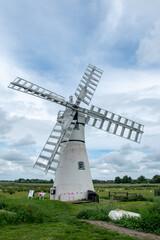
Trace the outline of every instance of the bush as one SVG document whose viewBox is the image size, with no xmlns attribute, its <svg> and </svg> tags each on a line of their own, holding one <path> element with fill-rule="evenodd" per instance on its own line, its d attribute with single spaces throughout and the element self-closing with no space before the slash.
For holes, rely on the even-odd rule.
<svg viewBox="0 0 160 240">
<path fill-rule="evenodd" d="M 16 188 L 10 187 L 3 187 L 2 190 L 2 192 L 12 194 L 14 194 L 16 190 L 14 189 Z"/>
<path fill-rule="evenodd" d="M 27 203 L 22 203 L 16 204 L 12 201 L 7 200 L 5 199 L 1 199 L 0 197 L 0 209 L 7 210 L 3 212 L 2 210 L 0 213 L 0 226 L 3 226 L 8 224 L 33 223 L 40 223 L 44 221 L 44 214 L 33 202 Z"/>
<path fill-rule="evenodd" d="M 117 221 L 112 221 L 115 223 L 121 226 L 123 226 L 129 228 L 143 231 L 148 232 L 154 233 L 156 234 L 160 234 L 160 228 L 159 230 L 160 220 L 160 215 L 158 213 L 154 213 L 150 214 L 147 213 L 147 214 L 141 216 L 141 218 L 132 218 L 134 217 L 128 218 L 124 217 L 121 219 Z"/>
<path fill-rule="evenodd" d="M 5 209 L 7 207 L 7 203 L 5 198 L 0 198 L 0 209 Z"/>
<path fill-rule="evenodd" d="M 78 213 L 77 218 L 85 219 L 100 220 L 105 221 L 109 221 L 109 219 L 108 214 L 112 207 L 109 207 L 109 206 L 105 208 L 99 208 L 91 209 L 83 210 Z"/>
<path fill-rule="evenodd" d="M 9 213 L 6 211 L 2 212 L 0 212 L 0 226 L 4 226 L 10 224 L 15 224 L 16 222 L 16 218 L 17 220 L 16 214 L 10 213 Z"/>
<path fill-rule="evenodd" d="M 155 199 L 154 202 L 154 204 L 149 206 L 150 207 L 144 207 L 140 210 L 141 218 L 123 218 L 118 221 L 114 221 L 116 224 L 129 228 L 140 230 L 147 232 L 155 233 L 156 234 L 160 234 L 160 227 L 159 229 L 160 223 L 160 199 Z"/>
<path fill-rule="evenodd" d="M 88 219 L 92 220 L 97 219 L 95 220 L 109 221 L 108 212 L 107 214 L 106 210 L 101 208 L 102 209 L 88 210 L 84 210 L 80 212 L 77 216 L 77 218 Z"/>
<path fill-rule="evenodd" d="M 154 203 L 147 206 L 148 207 L 145 206 L 140 209 L 141 218 L 137 218 L 129 217 L 131 218 L 125 217 L 124 217 L 119 220 L 113 221 L 109 219 L 108 214 L 110 210 L 115 209 L 115 206 L 111 205 L 108 206 L 108 208 L 99 208 L 87 210 L 80 211 L 77 216 L 77 218 L 88 219 L 96 220 L 109 221 L 113 222 L 118 225 L 133 229 L 149 232 L 157 234 L 160 234 L 160 227 L 159 229 L 160 223 L 160 198 L 157 197 L 154 201 Z M 135 211 L 135 209 L 134 209 L 130 211 Z"/>
</svg>

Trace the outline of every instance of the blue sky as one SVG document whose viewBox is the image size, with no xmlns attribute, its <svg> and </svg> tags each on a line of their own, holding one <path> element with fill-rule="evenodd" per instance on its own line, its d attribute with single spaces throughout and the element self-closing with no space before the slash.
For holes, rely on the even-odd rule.
<svg viewBox="0 0 160 240">
<path fill-rule="evenodd" d="M 133 178 L 143 175 L 150 177 L 156 174 L 160 174 L 160 153 L 159 149 L 160 135 L 160 115 L 159 111 L 160 97 L 160 0 L 132 0 L 128 1 L 122 0 L 90 0 L 86 1 L 82 0 L 44 0 L 35 1 L 27 0 L 8 0 L 4 1 L 0 0 L 0 104 L 0 179 L 15 179 L 20 177 L 29 178 L 39 178 L 43 175 L 32 167 L 52 129 L 55 123 L 58 110 L 63 108 L 55 104 L 8 89 L 9 83 L 19 76 L 64 96 L 67 100 L 71 94 L 73 95 L 82 76 L 88 64 L 93 64 L 104 71 L 91 103 L 98 106 L 146 125 L 141 144 L 137 144 L 90 127 L 86 125 L 86 141 L 91 169 L 92 178 L 105 179 L 113 179 L 117 176 L 121 177 L 127 174 Z M 46 175 L 42 177 L 50 179 L 52 175 Z"/>
</svg>

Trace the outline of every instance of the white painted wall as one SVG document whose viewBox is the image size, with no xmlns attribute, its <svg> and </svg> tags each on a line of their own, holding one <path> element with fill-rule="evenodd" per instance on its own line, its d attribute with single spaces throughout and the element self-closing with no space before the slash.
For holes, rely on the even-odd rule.
<svg viewBox="0 0 160 240">
<path fill-rule="evenodd" d="M 60 161 L 60 163 L 55 175 L 54 184 L 56 188 L 56 193 L 54 198 L 55 200 L 66 201 L 71 201 L 85 199 L 87 196 L 87 191 L 90 190 L 94 191 L 90 170 L 87 152 L 86 149 L 85 143 L 80 141 L 84 141 L 84 125 L 80 124 L 79 125 L 79 129 L 74 129 L 72 135 L 68 144 Z M 79 160 L 84 162 L 85 169 L 83 170 L 79 170 L 78 168 L 78 164 Z"/>
</svg>

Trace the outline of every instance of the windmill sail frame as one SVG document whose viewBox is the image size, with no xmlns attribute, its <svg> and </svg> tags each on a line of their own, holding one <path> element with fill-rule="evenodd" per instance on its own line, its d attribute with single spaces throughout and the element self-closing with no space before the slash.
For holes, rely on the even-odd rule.
<svg viewBox="0 0 160 240">
<path fill-rule="evenodd" d="M 89 105 L 92 98 L 102 75 L 103 71 L 93 65 L 89 64 L 75 92 L 76 102 L 70 101 L 66 101 L 64 97 L 48 90 L 24 79 L 19 77 L 17 77 L 14 81 L 10 83 L 9 88 L 41 98 L 49 101 L 57 103 L 65 107 L 70 110 L 67 118 L 64 118 L 64 114 L 58 117 L 57 121 L 52 131 L 39 156 L 34 166 L 42 168 L 45 172 L 52 171 L 56 172 L 58 168 L 61 158 L 68 143 L 76 127 L 79 120 L 75 119 L 76 113 L 81 113 L 85 120 L 83 124 L 87 124 L 91 126 L 138 143 L 140 143 L 144 128 L 144 125 L 131 120 L 96 106 L 92 105 L 90 109 L 87 109 L 79 106 L 81 102 Z"/>
</svg>

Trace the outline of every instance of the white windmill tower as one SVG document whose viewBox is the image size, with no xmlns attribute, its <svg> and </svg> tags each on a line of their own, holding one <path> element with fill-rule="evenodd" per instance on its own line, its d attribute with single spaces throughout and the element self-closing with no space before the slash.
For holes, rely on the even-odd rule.
<svg viewBox="0 0 160 240">
<path fill-rule="evenodd" d="M 14 81 L 10 83 L 9 88 L 32 95 L 53 102 L 57 103 L 65 107 L 65 111 L 59 111 L 56 123 L 49 137 L 36 162 L 35 165 L 46 172 L 55 171 L 54 187 L 52 193 L 52 199 L 64 201 L 69 201 L 85 199 L 87 198 L 87 191 L 94 191 L 85 143 L 84 130 L 85 124 L 87 124 L 102 130 L 139 143 L 142 135 L 144 126 L 143 125 L 103 109 L 92 105 L 90 109 L 86 109 L 79 106 L 81 102 L 89 105 L 96 88 L 103 72 L 101 69 L 89 64 L 81 80 L 75 93 L 76 99 L 74 103 L 72 96 L 68 102 L 63 97 L 37 85 L 18 77 Z"/>
</svg>

